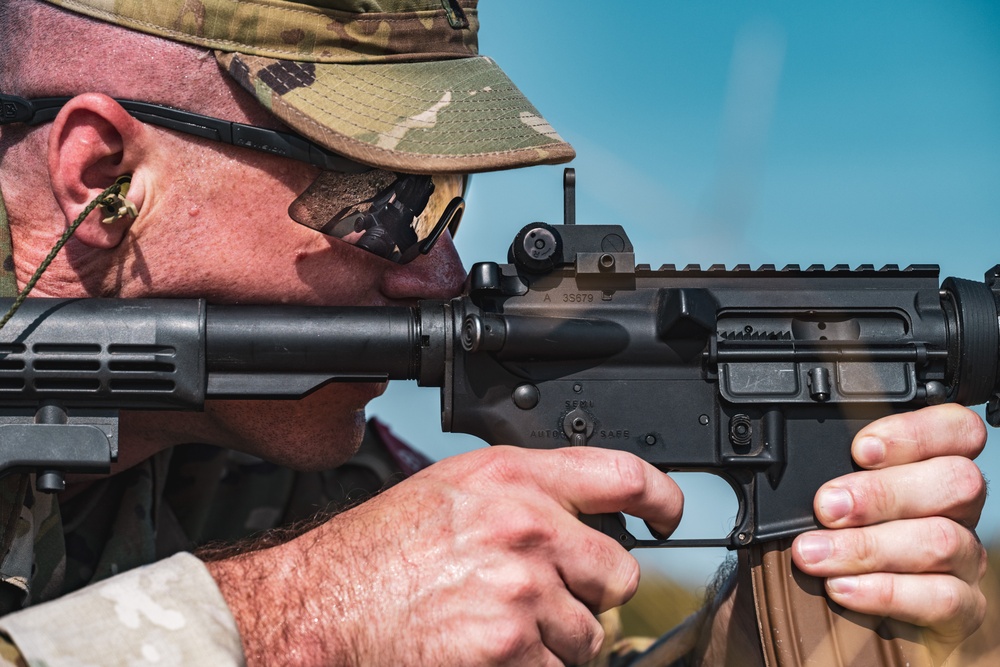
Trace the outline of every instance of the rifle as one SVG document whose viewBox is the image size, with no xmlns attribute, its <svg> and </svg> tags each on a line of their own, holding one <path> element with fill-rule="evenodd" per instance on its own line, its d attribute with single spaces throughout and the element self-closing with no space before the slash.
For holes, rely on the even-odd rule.
<svg viewBox="0 0 1000 667">
<path fill-rule="evenodd" d="M 39 490 L 58 491 L 64 471 L 107 472 L 118 450 L 117 411 L 123 409 L 200 410 L 209 399 L 296 399 L 331 381 L 417 380 L 420 385 L 440 387 L 442 429 L 475 435 L 488 442 L 539 448 L 585 445 L 629 451 L 665 471 L 702 471 L 722 476 L 735 490 L 741 505 L 732 533 L 718 540 L 637 540 L 614 517 L 592 521 L 627 547 L 672 545 L 740 547 L 782 539 L 816 527 L 811 501 L 820 484 L 853 470 L 849 445 L 859 429 L 878 417 L 947 401 L 970 405 L 988 402 L 988 422 L 1000 425 L 998 265 L 986 273 L 985 283 L 948 277 L 940 287 L 936 265 L 785 268 L 636 266 L 631 242 L 621 225 L 575 225 L 572 173 L 567 169 L 565 224 L 534 223 L 522 228 L 512 243 L 508 264 L 474 264 L 464 295 L 449 301 L 426 300 L 413 307 L 223 306 L 192 300 L 28 299 L 0 334 L 0 471 L 36 469 Z"/>
</svg>

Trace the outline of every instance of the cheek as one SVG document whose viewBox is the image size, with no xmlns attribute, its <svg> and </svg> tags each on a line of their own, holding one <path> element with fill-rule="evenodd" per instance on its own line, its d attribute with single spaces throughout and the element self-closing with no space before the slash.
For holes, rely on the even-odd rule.
<svg viewBox="0 0 1000 667">
<path fill-rule="evenodd" d="M 288 185 L 265 174 L 250 173 L 237 188 L 187 189 L 171 200 L 162 200 L 154 222 L 139 230 L 133 242 L 134 266 L 127 295 L 168 295 L 176 297 L 205 297 L 217 302 L 302 303 L 310 304 L 355 303 L 366 298 L 374 288 L 375 281 L 359 279 L 366 274 L 349 246 L 290 220 L 286 206 L 295 196 Z"/>
<path fill-rule="evenodd" d="M 342 464 L 356 451 L 363 435 L 365 418 L 363 405 L 380 391 L 378 386 L 363 384 L 329 385 L 300 401 L 214 401 L 206 406 L 206 416 L 212 420 L 216 443 L 255 455 L 270 461 L 299 470 L 317 470 L 330 468 Z"/>
</svg>

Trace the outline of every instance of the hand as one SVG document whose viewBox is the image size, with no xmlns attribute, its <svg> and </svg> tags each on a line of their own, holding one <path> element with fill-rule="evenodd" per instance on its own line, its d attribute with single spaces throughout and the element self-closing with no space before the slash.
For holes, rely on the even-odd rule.
<svg viewBox="0 0 1000 667">
<path fill-rule="evenodd" d="M 666 534 L 676 527 L 682 508 L 682 493 L 668 477 L 635 457 L 620 452 L 583 448 L 540 451 L 493 447 L 445 460 L 284 545 L 208 565 L 237 619 L 249 664 L 273 664 L 279 655 L 284 663 L 354 665 L 555 665 L 583 663 L 599 651 L 604 634 L 593 614 L 623 603 L 634 594 L 640 576 L 636 561 L 614 540 L 581 524 L 577 514 L 622 511 L 648 520 L 653 528 Z"/>
<path fill-rule="evenodd" d="M 986 552 L 974 531 L 986 499 L 986 486 L 982 473 L 972 461 L 983 449 L 986 437 L 985 426 L 975 413 L 955 405 L 943 405 L 880 419 L 860 431 L 852 445 L 852 457 L 865 471 L 843 476 L 820 487 L 813 505 L 817 518 L 831 531 L 817 531 L 799 536 L 793 544 L 793 562 L 806 573 L 827 579 L 825 588 L 832 599 L 847 608 L 864 613 L 890 617 L 927 628 L 926 638 L 933 655 L 940 661 L 983 622 L 987 602 L 978 585 L 987 568 Z"/>
</svg>

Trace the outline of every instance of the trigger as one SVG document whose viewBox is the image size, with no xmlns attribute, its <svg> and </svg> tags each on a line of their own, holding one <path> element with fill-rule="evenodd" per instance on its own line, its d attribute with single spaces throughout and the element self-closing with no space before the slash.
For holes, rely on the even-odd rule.
<svg viewBox="0 0 1000 667">
<path fill-rule="evenodd" d="M 609 513 L 593 515 L 580 515 L 580 520 L 586 525 L 607 535 L 619 543 L 625 550 L 630 550 L 636 546 L 637 540 L 626 528 L 624 514 L 620 513 Z"/>
</svg>

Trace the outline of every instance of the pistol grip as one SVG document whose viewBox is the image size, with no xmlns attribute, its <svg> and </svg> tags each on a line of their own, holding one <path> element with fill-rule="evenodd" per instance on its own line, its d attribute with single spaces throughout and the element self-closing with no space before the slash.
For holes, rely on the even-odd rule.
<svg viewBox="0 0 1000 667">
<path fill-rule="evenodd" d="M 590 515 L 582 514 L 579 517 L 584 524 L 614 539 L 627 550 L 630 550 L 636 546 L 637 541 L 635 537 L 627 530 L 624 515 L 620 513 L 610 513 Z"/>
</svg>

